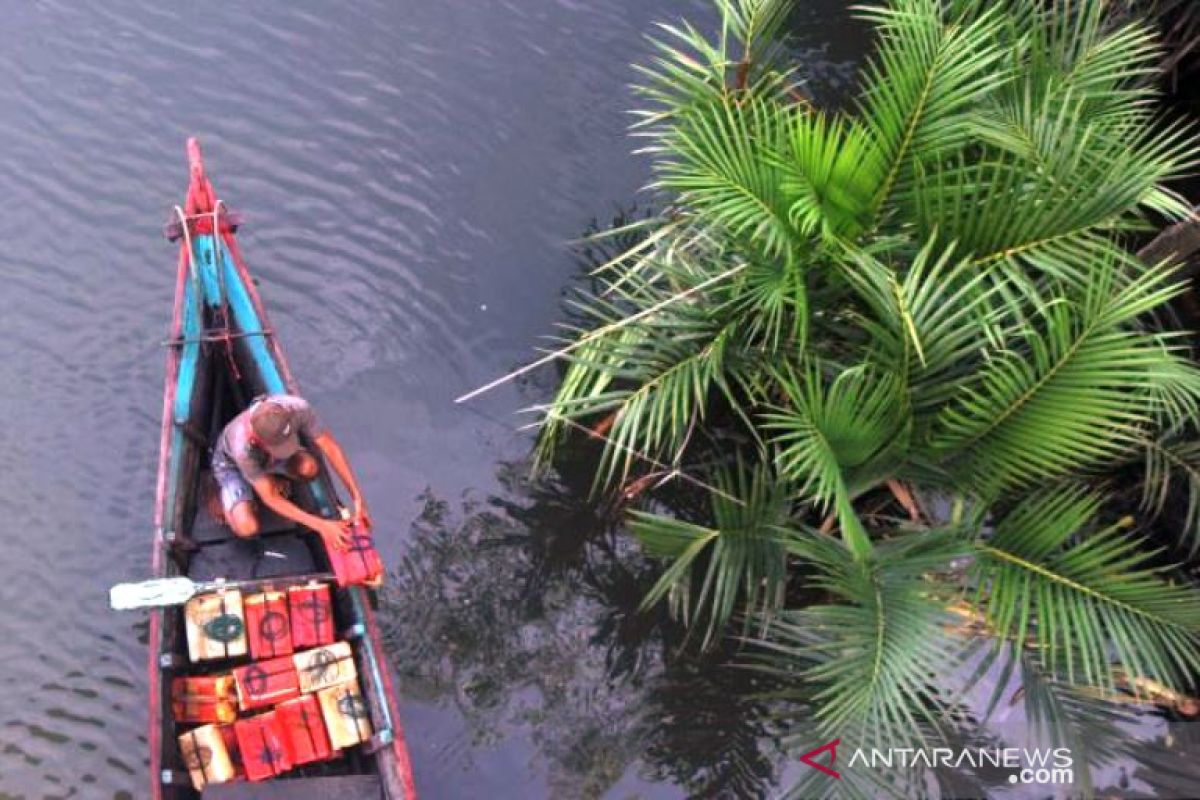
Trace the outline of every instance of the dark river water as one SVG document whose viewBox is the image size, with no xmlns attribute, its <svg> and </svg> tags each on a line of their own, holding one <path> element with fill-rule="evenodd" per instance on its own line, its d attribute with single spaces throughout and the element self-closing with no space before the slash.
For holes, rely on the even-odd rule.
<svg viewBox="0 0 1200 800">
<path fill-rule="evenodd" d="M 562 294 L 580 271 L 569 241 L 633 203 L 647 170 L 626 136 L 632 62 L 646 58 L 652 21 L 683 16 L 711 24 L 708 4 L 662 0 L 460 0 L 329 3 L 55 2 L 6 2 L 0 32 L 0 436 L 0 609 L 0 797 L 132 798 L 146 795 L 144 617 L 107 611 L 107 586 L 147 574 L 164 355 L 176 261 L 160 227 L 186 186 L 185 136 L 200 136 L 217 191 L 247 218 L 241 242 L 300 383 L 346 447 L 362 479 L 394 577 L 382 607 L 419 788 L 425 797 L 663 797 L 770 793 L 780 762 L 767 726 L 727 672 L 684 663 L 665 667 L 654 621 L 634 612 L 650 578 L 647 566 L 586 497 L 586 469 L 532 486 L 525 479 L 530 438 L 516 409 L 545 398 L 554 378 L 549 371 L 460 407 L 452 398 L 524 361 L 562 315 Z M 821 0 L 797 10 L 803 55 L 832 87 L 863 43 L 845 31 L 840 2 Z"/>
<path fill-rule="evenodd" d="M 670 655 L 675 644 L 659 616 L 637 612 L 656 572 L 618 531 L 613 510 L 588 500 L 588 461 L 568 456 L 546 480 L 529 480 L 527 417 L 516 412 L 549 396 L 556 373 L 545 369 L 460 407 L 453 398 L 531 359 L 564 315 L 563 294 L 580 279 L 581 257 L 573 239 L 648 200 L 636 191 L 648 178 L 646 161 L 630 155 L 631 62 L 647 59 L 652 24 L 684 16 L 711 27 L 712 10 L 703 0 L 475 0 L 246 3 L 57 2 L 4 2 L 0 38 L 0 520 L 0 798 L 138 798 L 146 796 L 145 617 L 107 611 L 107 587 L 148 574 L 164 357 L 177 258 L 160 227 L 186 187 L 185 137 L 198 135 L 217 191 L 246 218 L 240 241 L 299 382 L 350 454 L 366 491 L 392 575 L 380 608 L 419 790 L 424 798 L 738 798 L 776 795 L 796 774 L 747 673 Z M 796 0 L 797 54 L 827 99 L 843 91 L 867 36 L 847 21 L 842 0 Z M 1149 721 L 1137 735 L 1159 752 L 1163 726 Z M 1135 765 L 1108 768 L 1100 782 L 1119 785 Z"/>
</svg>

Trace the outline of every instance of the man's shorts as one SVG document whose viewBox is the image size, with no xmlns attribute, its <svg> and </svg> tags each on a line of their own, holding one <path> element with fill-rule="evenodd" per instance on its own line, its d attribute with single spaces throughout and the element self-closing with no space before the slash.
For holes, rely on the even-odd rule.
<svg viewBox="0 0 1200 800">
<path fill-rule="evenodd" d="M 255 499 L 254 489 L 234 462 L 218 450 L 213 456 L 211 465 L 213 474 L 220 488 L 220 495 L 223 508 L 227 516 L 231 513 L 234 507 L 241 502 Z M 272 461 L 264 471 L 269 474 L 291 477 L 286 469 L 290 459 Z M 302 447 L 293 454 L 292 458 L 302 453 L 311 455 L 307 449 Z"/>
<path fill-rule="evenodd" d="M 252 487 L 235 464 L 221 453 L 217 453 L 213 456 L 212 466 L 213 475 L 219 485 L 221 502 L 226 515 L 230 514 L 235 506 L 240 502 L 254 499 L 254 492 Z"/>
</svg>

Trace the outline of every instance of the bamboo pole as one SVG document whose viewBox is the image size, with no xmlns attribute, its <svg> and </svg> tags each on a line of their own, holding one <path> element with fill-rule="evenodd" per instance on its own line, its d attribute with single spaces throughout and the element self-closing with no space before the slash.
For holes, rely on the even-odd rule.
<svg viewBox="0 0 1200 800">
<path fill-rule="evenodd" d="M 713 285 L 746 269 L 748 264 L 743 263 L 708 279 L 685 291 L 670 297 L 644 310 L 613 323 L 600 327 L 568 345 L 544 356 L 455 399 L 455 403 L 461 404 L 550 362 L 557 360 L 593 340 L 645 318 L 680 300 L 685 299 Z"/>
</svg>

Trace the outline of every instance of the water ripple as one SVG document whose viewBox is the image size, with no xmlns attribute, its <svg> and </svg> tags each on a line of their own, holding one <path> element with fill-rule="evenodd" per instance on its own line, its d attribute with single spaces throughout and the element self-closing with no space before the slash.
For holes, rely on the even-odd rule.
<svg viewBox="0 0 1200 800">
<path fill-rule="evenodd" d="M 360 464 L 377 516 L 398 538 L 414 512 L 410 499 L 429 483 L 450 494 L 493 482 L 492 464 L 528 444 L 523 436 L 449 402 L 455 395 L 521 361 L 558 315 L 559 292 L 573 271 L 564 243 L 630 196 L 646 177 L 625 136 L 630 62 L 644 57 L 650 21 L 705 7 L 657 0 L 537 0 L 273 4 L 182 4 L 129 0 L 96 3 L 44 0 L 9 7 L 0 34 L 0 178 L 7 208 L 0 216 L 0 399 L 1 505 L 7 522 L 0 543 L 0 607 L 6 610 L 0 654 L 0 794 L 111 797 L 144 796 L 144 619 L 105 611 L 107 585 L 146 574 L 165 336 L 174 281 L 175 250 L 160 239 L 160 225 L 186 185 L 183 139 L 199 134 L 216 188 L 248 218 L 241 242 L 300 379 Z M 452 793 L 454 778 L 434 771 L 432 795 Z M 491 400 L 506 414 L 516 403 L 511 392 Z M 394 555 L 400 539 L 382 544 Z"/>
</svg>

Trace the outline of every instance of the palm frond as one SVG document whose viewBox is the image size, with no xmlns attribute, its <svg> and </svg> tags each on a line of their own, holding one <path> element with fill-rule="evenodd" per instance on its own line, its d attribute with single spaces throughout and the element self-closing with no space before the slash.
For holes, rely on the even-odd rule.
<svg viewBox="0 0 1200 800">
<path fill-rule="evenodd" d="M 664 153 L 670 154 L 658 159 L 655 165 L 658 176 L 655 186 L 678 192 L 681 202 L 704 223 L 728 230 L 733 236 L 744 238 L 751 246 L 760 246 L 765 256 L 790 260 L 801 235 L 793 224 L 778 162 L 785 140 L 786 111 L 778 104 L 757 98 L 745 99 L 722 98 L 684 113 L 665 137 Z"/>
<path fill-rule="evenodd" d="M 627 478 L 633 462 L 633 453 L 642 453 L 661 460 L 675 461 L 692 425 L 704 419 L 710 391 L 718 390 L 727 395 L 731 392 L 726 379 L 726 356 L 736 345 L 736 329 L 733 324 L 713 325 L 705 321 L 676 320 L 670 326 L 670 337 L 647 336 L 635 348 L 616 348 L 623 362 L 618 374 L 623 384 L 611 390 L 602 400 L 616 412 L 608 435 L 600 473 L 609 481 Z M 571 413 L 577 410 L 567 405 L 566 412 Z"/>
<path fill-rule="evenodd" d="M 877 52 L 864 76 L 863 119 L 873 134 L 881 162 L 886 165 L 885 177 L 876 191 L 875 208 L 883 208 L 895 194 L 903 198 L 911 189 L 920 164 L 940 154 L 957 151 L 972 137 L 968 111 L 1009 78 L 1003 50 L 997 43 L 998 15 L 987 13 L 961 22 L 946 17 L 941 0 L 894 0 L 886 5 L 863 8 L 863 17 L 876 26 L 879 38 Z"/>
<path fill-rule="evenodd" d="M 1036 650 L 1028 647 L 1019 651 L 1006 642 L 993 642 L 997 646 L 977 664 L 978 669 L 967 685 L 972 708 L 983 710 L 979 728 L 1004 746 L 1046 749 L 1067 748 L 1074 762 L 1075 786 L 1084 798 L 1093 796 L 1092 768 L 1111 763 L 1127 754 L 1129 726 L 1137 722 L 1137 713 L 1117 696 L 1097 689 L 1073 685 L 1047 668 Z M 998 675 L 993 667 L 998 659 L 1004 664 Z M 990 703 L 982 698 L 991 694 Z"/>
<path fill-rule="evenodd" d="M 1200 7 L 1190 0 L 1122 0 L 1118 4 L 1127 15 L 1154 23 L 1161 33 L 1167 53 L 1161 68 L 1176 78 L 1194 73 L 1196 69 L 1196 55 L 1200 48 Z"/>
<path fill-rule="evenodd" d="M 1104 3 L 1066 0 L 1044 8 L 1028 3 L 996 2 L 983 17 L 999 19 L 999 45 L 1010 51 L 1011 77 L 980 100 L 969 116 L 972 146 L 917 165 L 920 179 L 908 197 L 925 237 L 936 231 L 987 266 L 999 261 L 1072 280 L 1087 281 L 1087 264 L 1101 250 L 1121 254 L 1110 234 L 1139 225 L 1144 209 L 1175 215 L 1189 210 L 1161 188 L 1162 182 L 1185 172 L 1197 161 L 1194 139 L 1186 125 L 1159 122 L 1148 104 L 1155 91 L 1147 79 L 1159 57 L 1151 34 L 1139 24 L 1113 27 Z M 977 3 L 962 3 L 968 10 L 981 8 Z"/>
<path fill-rule="evenodd" d="M 548 411 L 543 427 L 543 442 L 553 442 L 562 434 L 562 418 L 577 422 L 602 413 L 613 415 L 597 478 L 604 483 L 626 479 L 638 455 L 668 462 L 678 461 L 689 430 L 706 416 L 710 393 L 717 392 L 731 399 L 742 349 L 741 322 L 728 313 L 714 314 L 709 305 L 698 302 L 706 296 L 722 307 L 733 288 L 727 281 L 712 282 L 730 270 L 712 274 L 712 259 L 697 259 L 678 248 L 670 236 L 655 245 L 665 251 L 657 257 L 646 256 L 652 266 L 607 276 L 607 289 L 581 298 L 572 303 L 586 324 L 598 324 L 606 331 L 562 357 L 571 365 L 552 403 L 534 410 Z M 698 289 L 713 284 L 690 297 L 691 302 L 670 302 L 682 294 Z M 629 316 L 629 308 L 657 308 L 656 313 Z"/>
<path fill-rule="evenodd" d="M 757 344 L 766 347 L 769 354 L 804 352 L 807 343 L 809 306 L 807 275 L 803 269 L 759 262 L 750 264 L 735 295 L 731 300 L 730 311 L 744 321 L 747 336 Z"/>
<path fill-rule="evenodd" d="M 1183 512 L 1178 518 L 1181 522 L 1179 534 L 1180 544 L 1185 546 L 1190 556 L 1194 556 L 1200 549 L 1200 439 L 1189 429 L 1173 429 L 1158 437 L 1141 439 L 1143 451 L 1143 469 L 1141 507 L 1143 511 L 1154 517 L 1162 515 L 1171 497 L 1183 497 Z"/>
<path fill-rule="evenodd" d="M 1032 652 L 1027 650 L 1020 657 L 1020 680 L 1027 731 L 1038 744 L 1049 747 L 1067 747 L 1082 766 L 1110 762 L 1127 751 L 1127 733 L 1119 726 L 1131 724 L 1136 717 L 1127 707 L 1082 688 L 1071 685 L 1049 671 Z M 1090 776 L 1090 771 L 1086 768 L 1076 771 L 1086 782 Z"/>
<path fill-rule="evenodd" d="M 790 9 L 790 0 L 715 0 L 724 24 L 743 48 L 742 61 L 754 61 L 761 51 L 779 45 L 781 29 Z"/>
<path fill-rule="evenodd" d="M 626 348 L 635 346 L 642 338 L 642 332 L 629 328 L 614 332 L 610 337 L 616 340 L 615 346 L 608 341 L 609 337 L 599 337 L 575 350 L 574 361 L 568 365 L 555 396 L 539 429 L 535 455 L 538 465 L 550 464 L 553 454 L 561 444 L 567 427 L 563 420 L 577 420 L 602 412 L 613 405 L 609 389 L 622 364 L 621 354 Z"/>
<path fill-rule="evenodd" d="M 1077 303 L 1060 298 L 1037 309 L 1036 320 L 1004 347 L 990 350 L 976 382 L 959 390 L 959 397 L 943 411 L 929 450 L 942 458 L 949 457 L 968 483 L 986 495 L 1114 461 L 1133 450 L 1142 427 L 1150 423 L 1156 411 L 1156 396 L 1142 387 L 1156 378 L 1172 355 L 1155 335 L 1129 328 L 1133 321 L 1178 293 L 1181 287 L 1166 283 L 1171 273 L 1156 269 L 1119 288 L 1114 273 L 1096 278 Z"/>
<path fill-rule="evenodd" d="M 945 603 L 954 590 L 929 577 L 966 553 L 969 546 L 960 532 L 946 530 L 911 534 L 879 543 L 869 559 L 857 559 L 842 542 L 817 534 L 800 534 L 789 545 L 791 551 L 814 571 L 808 585 L 828 593 L 836 603 L 785 611 L 773 622 L 756 665 L 791 682 L 797 697 L 811 704 L 816 717 L 816 740 L 840 736 L 848 748 L 920 747 L 944 740 L 953 722 L 951 693 L 945 683 L 963 656 L 963 643 L 953 636 Z M 879 778 L 838 763 L 844 778 L 863 788 L 876 784 Z"/>
<path fill-rule="evenodd" d="M 827 385 L 819 365 L 814 363 L 799 372 L 790 368 L 778 372 L 777 382 L 789 401 L 788 407 L 762 415 L 764 429 L 773 432 L 771 441 L 778 449 L 776 460 L 779 472 L 798 483 L 801 494 L 813 498 L 823 510 L 836 509 L 844 537 L 856 557 L 866 557 L 871 545 L 851 503 L 858 473 L 870 468 L 873 461 L 897 445 L 908 430 L 909 411 L 901 382 L 893 375 L 858 366 L 842 372 Z"/>
<path fill-rule="evenodd" d="M 1111 4 L 1092 2 L 1088 0 L 1059 0 L 1054 5 L 1033 9 L 1027 36 L 1022 43 L 1024 61 L 1029 66 L 1013 84 L 1013 97 L 1032 89 L 1038 97 L 1085 97 L 1090 105 L 1088 120 L 1100 119 L 1110 114 L 1121 115 L 1141 105 L 1157 93 L 1150 78 L 1157 72 L 1161 53 L 1152 31 L 1140 22 L 1119 24 L 1112 12 Z"/>
<path fill-rule="evenodd" d="M 963 250 L 972 253 L 981 267 L 999 262 L 1077 283 L 1087 282 L 1095 261 L 1122 260 L 1124 268 L 1137 272 L 1137 262 L 1112 239 L 1114 233 L 1138 227 L 1145 206 L 1171 212 L 1176 205 L 1165 202 L 1159 184 L 1182 173 L 1195 157 L 1193 145 L 1182 126 L 1159 127 L 1143 112 L 1114 132 L 1082 119 L 1085 102 L 1079 98 L 1046 97 L 1039 108 L 1030 97 L 993 117 L 979 115 L 976 122 L 979 139 L 992 147 L 982 152 L 943 161 L 924 172 L 925 180 L 911 195 L 914 213 L 926 237 L 937 232 Z"/>
<path fill-rule="evenodd" d="M 790 489 L 760 467 L 751 469 L 740 464 L 736 468 L 717 471 L 714 480 L 721 493 L 711 494 L 713 525 L 708 526 L 643 511 L 631 511 L 630 529 L 651 556 L 670 559 L 671 563 L 644 599 L 642 607 L 647 608 L 668 597 L 671 612 L 686 625 L 704 625 L 703 648 L 715 643 L 739 608 L 747 610 L 746 622 L 755 616 L 764 627 L 781 606 L 787 577 L 787 544 L 794 534 L 786 526 L 791 508 Z"/>
<path fill-rule="evenodd" d="M 795 88 L 790 69 L 783 66 L 781 27 L 789 6 L 788 0 L 715 0 L 721 21 L 718 35 L 713 40 L 685 21 L 678 24 L 659 24 L 660 36 L 650 40 L 656 54 L 649 64 L 634 66 L 642 80 L 635 88 L 640 95 L 649 100 L 652 107 L 634 112 L 638 120 L 634 129 L 656 141 L 681 114 L 728 99 L 733 93 L 740 97 L 785 98 L 792 94 Z"/>
<path fill-rule="evenodd" d="M 1194 349 L 1185 345 L 1191 334 L 1178 332 L 1160 334 L 1158 340 L 1164 354 L 1145 388 L 1155 408 L 1155 428 L 1166 431 L 1190 426 L 1194 430 L 1200 429 L 1200 366 L 1195 359 Z"/>
<path fill-rule="evenodd" d="M 950 399 L 965 379 L 970 377 L 976 354 L 984 347 L 1009 333 L 997 299 L 998 285 L 986 271 L 977 270 L 970 259 L 956 256 L 954 247 L 938 247 L 938 237 L 932 237 L 912 259 L 898 267 L 886 265 L 865 251 L 852 252 L 842 270 L 865 306 L 856 321 L 870 336 L 870 350 L 866 360 L 904 378 L 915 412 L 933 412 Z"/>
<path fill-rule="evenodd" d="M 870 224 L 876 190 L 885 176 L 885 168 L 869 130 L 856 121 L 804 109 L 793 109 L 790 114 L 787 149 L 780 159 L 784 173 L 782 187 L 790 200 L 789 219 L 802 235 L 817 233 L 827 239 L 852 239 Z"/>
<path fill-rule="evenodd" d="M 974 575 L 990 623 L 1002 638 L 1012 639 L 1017 653 L 1028 643 L 1034 644 L 1050 672 L 1063 674 L 1069 682 L 1113 689 L 1112 666 L 1117 663 L 1134 678 L 1145 677 L 1175 687 L 1187 685 L 1200 667 L 1200 594 L 1193 587 L 1165 581 L 1163 569 L 1151 566 L 1154 552 L 1126 534 L 1124 522 L 1097 531 L 1095 524 L 1101 497 L 1085 489 L 1068 487 L 1040 491 L 1026 498 L 996 525 L 994 536 L 980 543 Z"/>
</svg>

